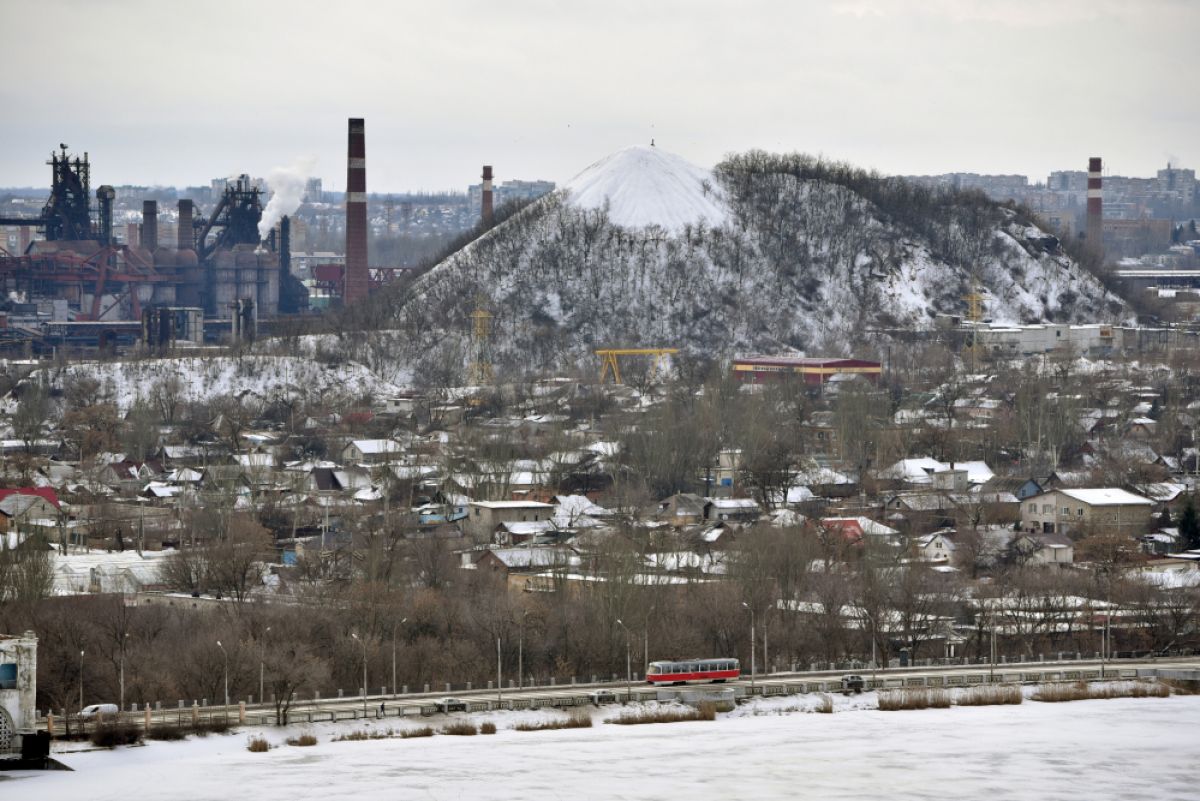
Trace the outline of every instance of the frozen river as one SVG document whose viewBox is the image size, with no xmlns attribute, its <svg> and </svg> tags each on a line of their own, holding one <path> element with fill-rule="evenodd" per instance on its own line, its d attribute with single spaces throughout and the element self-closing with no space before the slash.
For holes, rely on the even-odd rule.
<svg viewBox="0 0 1200 801">
<path fill-rule="evenodd" d="M 639 801 L 705 801 L 709 799 L 1059 799 L 1186 800 L 1200 799 L 1195 765 L 1200 764 L 1200 696 L 1132 699 L 883 713 L 875 710 L 846 710 L 831 714 L 749 714 L 746 707 L 712 722 L 633 726 L 597 725 L 591 729 L 532 732 L 505 730 L 515 717 L 495 716 L 500 732 L 493 736 L 424 738 L 332 743 L 330 726 L 312 727 L 321 744 L 308 748 L 282 746 L 267 753 L 248 753 L 245 733 L 108 751 L 59 754 L 76 771 L 27 774 L 0 780 L 0 799 L 51 801 L 285 799 L 511 799 L 635 799 Z M 272 729 L 268 739 L 281 743 L 285 733 Z M 759 701 L 759 711 L 770 712 L 771 699 Z"/>
</svg>

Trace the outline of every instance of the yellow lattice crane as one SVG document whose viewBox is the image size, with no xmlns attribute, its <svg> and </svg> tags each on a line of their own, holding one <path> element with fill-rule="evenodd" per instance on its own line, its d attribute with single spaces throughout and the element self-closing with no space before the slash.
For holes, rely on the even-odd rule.
<svg viewBox="0 0 1200 801">
<path fill-rule="evenodd" d="M 481 295 L 476 297 L 476 308 L 470 315 L 472 322 L 472 360 L 469 366 L 468 381 L 471 385 L 480 386 L 492 383 L 494 379 L 490 344 L 493 315 L 486 309 L 486 299 Z"/>
<path fill-rule="evenodd" d="M 678 348 L 614 348 L 610 349 L 596 349 L 595 354 L 603 360 L 599 376 L 599 382 L 604 383 L 607 377 L 611 373 L 615 384 L 623 383 L 620 371 L 619 358 L 627 356 L 653 356 L 655 360 L 651 363 L 650 372 L 651 379 L 655 376 L 659 368 L 666 366 L 667 358 L 680 352 Z"/>
<path fill-rule="evenodd" d="M 971 337 L 970 350 L 972 361 L 972 370 L 978 365 L 980 353 L 980 330 L 983 319 L 984 302 L 985 298 L 977 280 L 973 280 L 971 290 L 964 298 L 967 304 L 967 311 L 966 318 L 971 324 Z"/>
</svg>

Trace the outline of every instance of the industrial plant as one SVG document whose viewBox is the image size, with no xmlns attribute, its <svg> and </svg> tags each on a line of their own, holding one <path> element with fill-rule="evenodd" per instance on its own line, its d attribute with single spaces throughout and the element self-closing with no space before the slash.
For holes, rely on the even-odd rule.
<svg viewBox="0 0 1200 801">
<path fill-rule="evenodd" d="M 290 218 L 284 214 L 263 237 L 259 232 L 264 213 L 263 190 L 243 174 L 230 182 L 207 213 L 190 198 L 178 199 L 174 242 L 160 239 L 158 201 L 143 200 L 141 223 L 131 225 L 123 243 L 115 233 L 113 211 L 116 192 L 109 184 L 92 189 L 90 155 L 76 156 L 62 143 L 47 163 L 51 168 L 50 195 L 38 216 L 0 217 L 0 226 L 16 227 L 21 231 L 19 252 L 0 251 L 0 295 L 7 301 L 0 314 L 0 348 L 45 352 L 64 345 L 106 347 L 141 342 L 154 349 L 176 342 L 253 338 L 259 322 L 308 311 L 308 291 L 290 268 Z M 368 294 L 367 233 L 364 120 L 349 120 L 346 263 L 338 293 L 346 303 L 359 301 Z"/>
</svg>

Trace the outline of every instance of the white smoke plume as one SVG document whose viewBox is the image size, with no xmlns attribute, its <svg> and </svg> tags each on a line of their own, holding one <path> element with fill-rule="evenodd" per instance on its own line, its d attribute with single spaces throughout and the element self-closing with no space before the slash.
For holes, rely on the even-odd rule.
<svg viewBox="0 0 1200 801">
<path fill-rule="evenodd" d="M 271 195 L 258 226 L 260 239 L 264 239 L 283 216 L 293 214 L 302 202 L 307 180 L 317 162 L 314 157 L 305 157 L 296 160 L 291 166 L 274 168 L 270 173 L 268 179 Z"/>
</svg>

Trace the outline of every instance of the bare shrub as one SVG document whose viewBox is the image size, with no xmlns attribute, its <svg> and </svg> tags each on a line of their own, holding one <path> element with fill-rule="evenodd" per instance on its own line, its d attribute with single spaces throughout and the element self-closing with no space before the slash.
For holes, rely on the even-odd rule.
<svg viewBox="0 0 1200 801">
<path fill-rule="evenodd" d="M 103 722 L 97 725 L 90 738 L 91 743 L 98 747 L 110 748 L 122 745 L 132 745 L 142 742 L 142 732 L 135 724 L 118 720 L 110 722 Z"/>
<path fill-rule="evenodd" d="M 903 689 L 883 691 L 878 694 L 879 700 L 879 710 L 886 711 L 915 710 L 933 708 L 949 708 L 952 704 L 952 696 L 950 692 L 941 688 L 907 688 Z"/>
<path fill-rule="evenodd" d="M 422 727 L 400 730 L 399 735 L 403 739 L 422 737 L 430 737 L 434 735 L 434 731 L 431 727 Z"/>
<path fill-rule="evenodd" d="M 716 719 L 717 709 L 716 704 L 710 701 L 702 701 L 697 705 L 696 710 L 698 714 L 697 719 L 701 720 L 712 721 Z"/>
<path fill-rule="evenodd" d="M 247 750 L 258 753 L 270 750 L 270 744 L 264 737 L 258 736 L 253 736 L 248 739 Z"/>
<path fill-rule="evenodd" d="M 480 724 L 480 733 L 484 735 L 494 735 L 497 730 L 495 723 L 488 721 Z"/>
<path fill-rule="evenodd" d="M 185 739 L 187 732 L 180 726 L 168 723 L 160 723 L 153 726 L 146 732 L 145 736 L 149 739 L 163 741 L 176 741 Z"/>
<path fill-rule="evenodd" d="M 316 746 L 318 742 L 317 736 L 310 734 L 304 734 L 297 737 L 287 739 L 286 743 L 291 746 Z"/>
<path fill-rule="evenodd" d="M 441 734 L 461 736 L 473 736 L 479 733 L 478 727 L 473 723 L 466 721 L 459 721 L 444 726 L 441 730 Z"/>
<path fill-rule="evenodd" d="M 360 730 L 340 735 L 334 738 L 333 742 L 352 741 L 364 741 L 374 738 L 366 730 Z"/>
<path fill-rule="evenodd" d="M 963 689 L 955 700 L 955 705 L 962 706 L 1014 705 L 1023 703 L 1023 694 L 1019 685 L 1000 685 L 978 686 Z"/>
<path fill-rule="evenodd" d="M 555 720 L 547 720 L 530 723 L 520 723 L 513 727 L 518 731 L 534 731 L 581 728 L 591 728 L 593 724 L 592 718 L 586 712 L 575 711 L 563 719 Z"/>
<path fill-rule="evenodd" d="M 1171 693 L 1171 688 L 1166 684 L 1155 682 L 1137 682 L 1130 684 L 1115 683 L 1095 684 L 1080 681 L 1073 683 L 1058 683 L 1048 684 L 1038 688 L 1031 696 L 1032 700 L 1049 703 L 1082 700 L 1125 698 L 1168 697 Z"/>
<path fill-rule="evenodd" d="M 715 715 L 715 706 L 713 710 L 713 717 L 705 717 L 699 709 L 688 707 L 661 707 L 653 709 L 648 709 L 622 713 L 616 717 L 608 719 L 604 722 L 622 725 L 633 725 L 692 721 L 703 720 L 712 720 Z"/>
<path fill-rule="evenodd" d="M 821 694 L 816 711 L 819 713 L 832 714 L 834 710 L 834 704 L 832 696 L 828 694 Z"/>
</svg>

